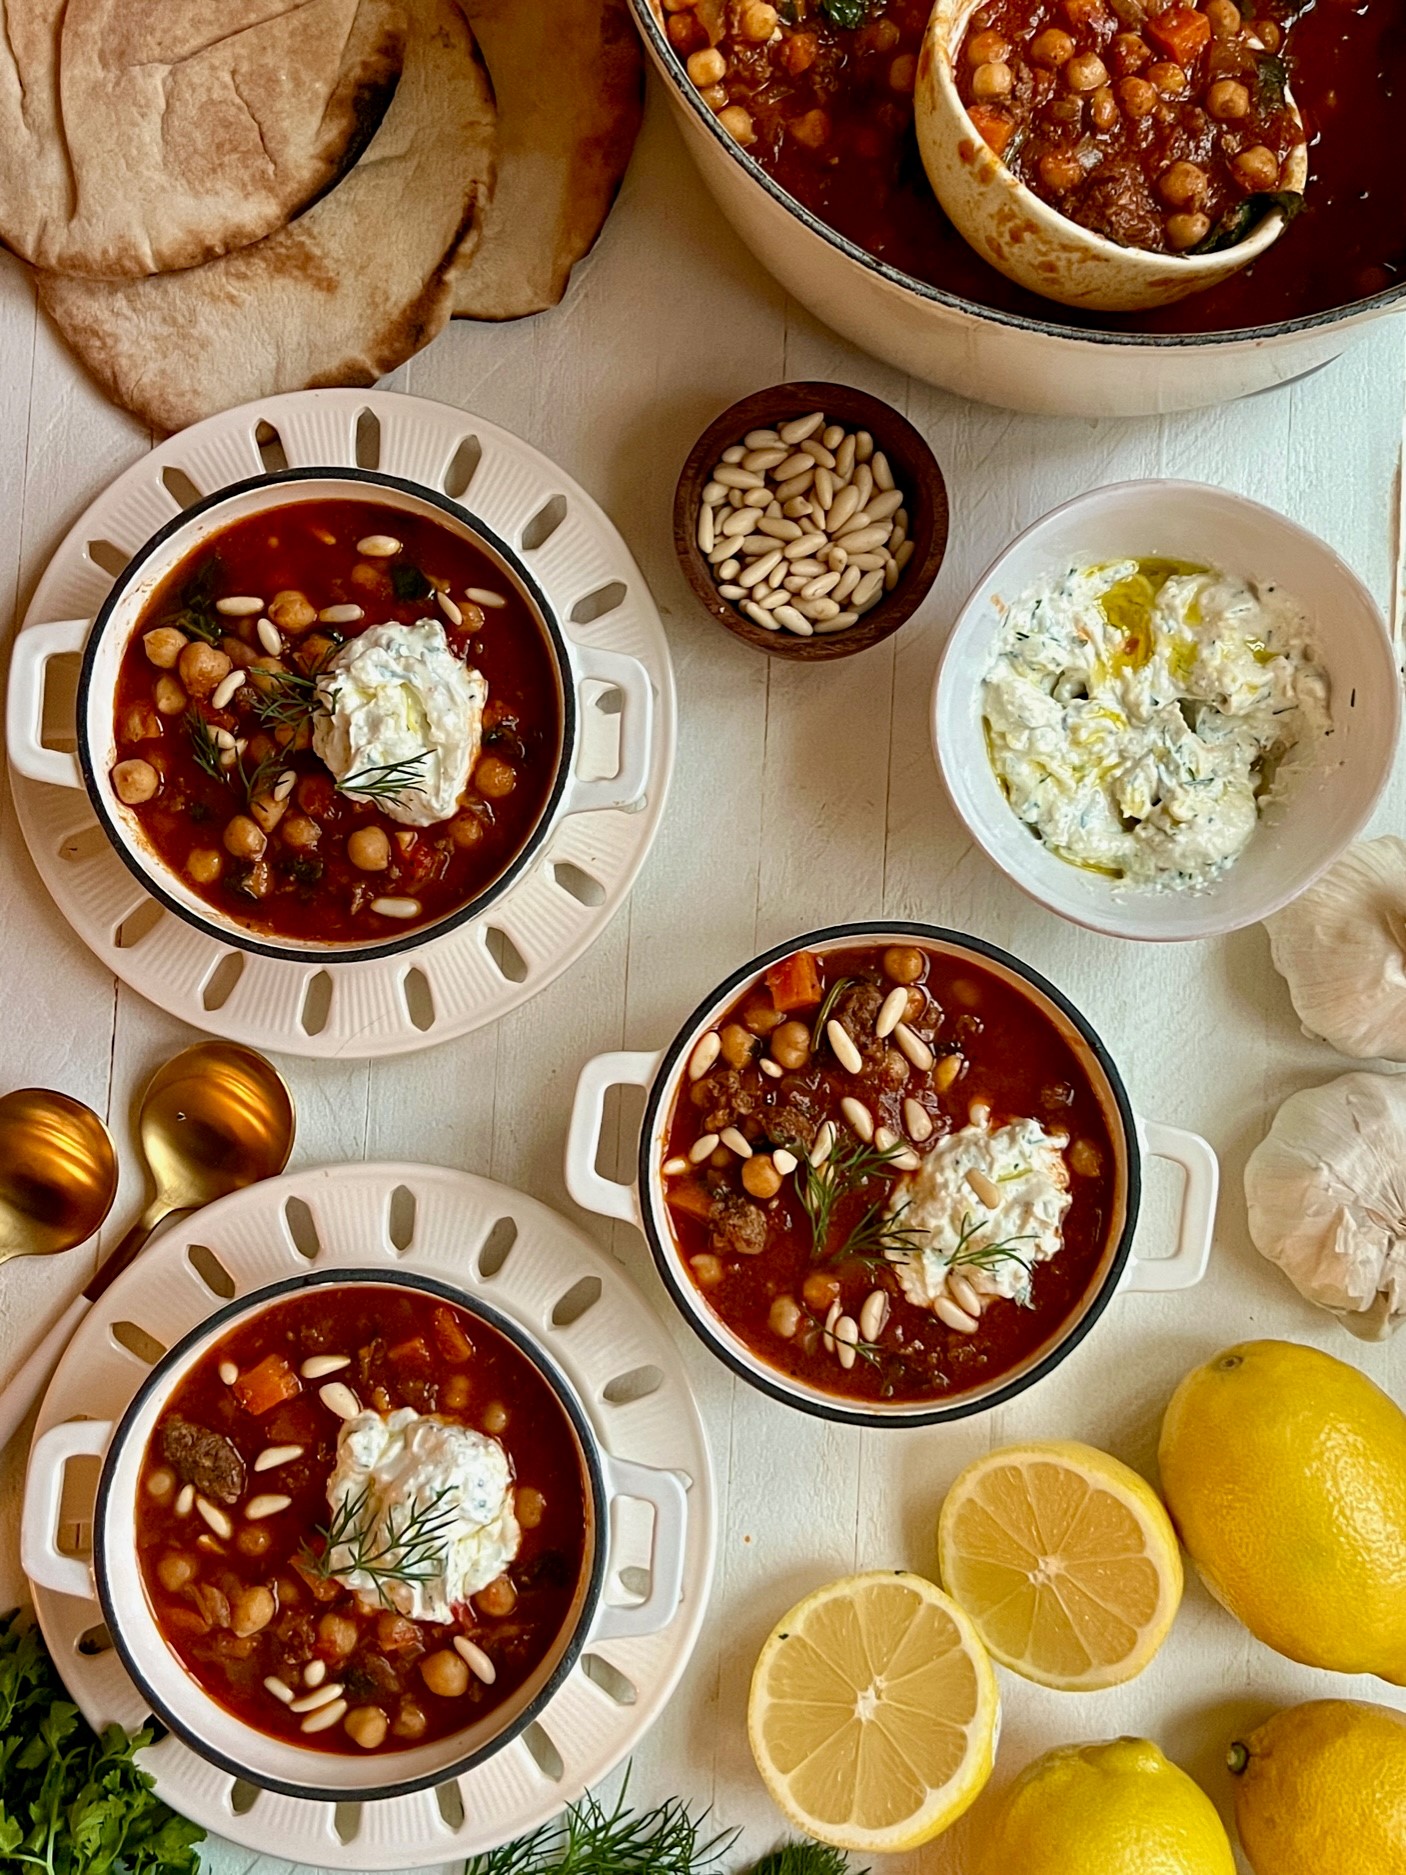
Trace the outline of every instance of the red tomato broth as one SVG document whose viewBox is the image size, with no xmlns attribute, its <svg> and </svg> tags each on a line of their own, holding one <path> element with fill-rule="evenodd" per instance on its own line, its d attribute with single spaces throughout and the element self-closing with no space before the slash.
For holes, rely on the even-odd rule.
<svg viewBox="0 0 1406 1875">
<path fill-rule="evenodd" d="M 205 1693 L 254 1729 L 302 1747 L 351 1756 L 363 1751 L 341 1723 L 313 1733 L 263 1683 L 271 1674 L 302 1695 L 307 1662 L 324 1661 L 326 1682 L 341 1682 L 350 1710 L 377 1707 L 388 1721 L 380 1753 L 410 1749 L 478 1725 L 517 1693 L 550 1655 L 584 1595 L 593 1512 L 577 1436 L 555 1392 L 519 1348 L 485 1322 L 423 1291 L 352 1283 L 291 1296 L 220 1338 L 173 1392 L 147 1446 L 137 1495 L 136 1546 L 145 1592 L 162 1636 Z M 322 1551 L 330 1513 L 325 1494 L 342 1421 L 319 1399 L 319 1387 L 338 1378 L 352 1386 L 363 1404 L 384 1412 L 403 1405 L 488 1432 L 501 1440 L 513 1469 L 522 1543 L 499 1581 L 455 1609 L 452 1625 L 413 1621 L 298 1567 L 298 1556 Z M 196 1510 L 177 1513 L 182 1474 L 164 1450 L 173 1419 L 216 1434 L 240 1455 L 244 1479 L 237 1503 L 215 1501 L 234 1524 L 233 1539 L 221 1543 Z M 458 1633 L 486 1651 L 497 1673 L 492 1686 L 468 1672 L 463 1693 L 450 1697 L 430 1690 L 420 1662 L 451 1647 Z M 223 1615 L 220 1597 L 234 1609 L 240 1590 L 270 1589 L 276 1612 L 255 1634 L 238 1636 Z M 350 1353 L 352 1363 L 338 1374 L 297 1381 L 298 1368 L 311 1354 Z M 255 1496 L 272 1493 L 290 1497 L 289 1507 L 255 1522 L 239 1513 Z M 260 1451 L 283 1444 L 304 1446 L 303 1455 L 258 1473 L 252 1467 Z M 175 1556 L 195 1566 L 191 1581 L 173 1590 L 161 1567 Z M 176 1471 L 174 1490 L 154 1498 L 151 1481 Z M 291 1375 L 297 1392 L 282 1399 L 270 1375 Z M 241 1371 L 232 1387 L 219 1374 L 227 1361 Z M 467 1391 L 462 1407 L 444 1404 Z M 528 1490 L 541 1500 L 525 1509 Z"/>
<path fill-rule="evenodd" d="M 1320 313 L 1386 291 L 1406 279 L 1406 194 L 1397 185 L 1400 106 L 1406 91 L 1406 17 L 1393 0 L 1261 0 L 1254 17 L 1287 27 L 1283 52 L 1294 97 L 1310 130 L 1311 169 L 1304 211 L 1262 258 L 1218 286 L 1162 309 L 1123 316 L 1068 308 L 1026 292 L 987 265 L 952 227 L 932 194 L 918 151 L 913 125 L 912 79 L 932 0 L 875 0 L 858 29 L 835 26 L 816 0 L 793 0 L 796 29 L 783 22 L 781 43 L 746 46 L 729 34 L 719 45 L 730 64 L 722 89 L 751 114 L 755 141 L 746 147 L 776 181 L 823 222 L 893 268 L 975 304 L 1049 324 L 1135 332 L 1210 333 L 1250 328 Z M 698 10 L 667 15 L 669 38 L 683 57 L 710 43 Z M 812 61 L 794 74 L 787 69 L 787 42 L 802 33 L 815 42 Z M 825 135 L 809 143 L 792 126 L 820 112 Z M 906 58 L 906 88 L 894 88 L 894 62 Z"/>
<path fill-rule="evenodd" d="M 762 1206 L 766 1234 L 760 1253 L 733 1252 L 718 1240 L 728 1221 L 716 1211 L 747 1197 L 743 1163 L 720 1145 L 698 1170 L 665 1179 L 669 1218 L 682 1269 L 711 1310 L 766 1366 L 827 1393 L 865 1402 L 941 1401 L 989 1386 L 1028 1361 L 1083 1307 L 1121 1219 L 1122 1185 L 1107 1115 L 1074 1046 L 1032 998 L 977 962 L 914 946 L 925 1010 L 910 1025 L 938 1058 L 933 1073 L 866 1060 L 861 1077 L 842 1069 L 827 1044 L 800 1069 L 770 1079 L 756 1067 L 779 1012 L 763 979 L 740 993 L 714 1026 L 725 1038 L 729 1025 L 762 1027 L 753 1061 L 738 1073 L 723 1056 L 699 1082 L 685 1079 L 669 1119 L 662 1160 L 681 1158 L 733 1105 L 742 1110 L 733 1121 L 759 1155 L 784 1140 L 803 1163 Z M 832 1120 L 843 1144 L 855 1138 L 838 1105 L 845 1093 L 865 1101 L 877 1122 L 904 1136 L 903 1099 L 917 1097 L 935 1126 L 930 1141 L 915 1144 L 919 1154 L 966 1123 L 974 1100 L 990 1103 L 992 1127 L 1030 1117 L 1092 1150 L 1097 1171 L 1072 1171 L 1060 1253 L 1033 1269 L 1033 1307 L 1005 1300 L 989 1301 L 975 1334 L 960 1333 L 906 1299 L 891 1264 L 832 1259 L 868 1205 L 884 1202 L 894 1179 L 890 1173 L 870 1180 L 836 1206 L 826 1258 L 814 1254 L 812 1224 L 798 1196 L 806 1153 L 823 1118 Z M 875 1357 L 843 1371 L 821 1332 L 831 1297 L 856 1321 L 875 1287 L 888 1293 L 889 1311 Z M 886 994 L 895 986 L 882 965 L 889 946 L 817 955 L 822 995 L 847 976 Z M 773 1326 L 773 1307 L 787 1296 L 799 1304 L 800 1326 L 789 1338 Z M 792 1016 L 813 1025 L 819 1008 L 794 1009 L 788 959 L 779 980 Z M 964 1062 L 954 1083 L 939 1091 L 937 1068 L 954 1053 Z M 797 1135 L 787 1109 L 799 1109 L 807 1122 Z M 807 1296 L 808 1279 L 827 1293 Z"/>
<path fill-rule="evenodd" d="M 158 768 L 160 792 L 132 809 L 156 856 L 214 909 L 256 933 L 303 942 L 372 942 L 435 922 L 479 896 L 506 870 L 532 837 L 554 787 L 564 735 L 560 681 L 547 636 L 518 590 L 482 548 L 435 521 L 370 501 L 310 500 L 236 522 L 188 554 L 148 599 L 122 658 L 115 702 L 118 761 L 136 757 Z M 258 714 L 259 691 L 247 684 L 222 711 L 207 696 L 186 698 L 206 726 L 249 739 L 242 770 L 251 777 L 263 756 L 269 777 L 292 768 L 297 784 L 258 861 L 240 861 L 222 839 L 231 819 L 250 810 L 239 769 L 217 779 L 198 763 L 186 711 L 163 715 L 153 702 L 161 681 L 180 671 L 154 668 L 142 644 L 147 632 L 178 621 L 193 582 L 204 579 L 208 602 L 226 595 L 261 596 L 267 609 L 277 594 L 303 594 L 314 609 L 357 603 L 365 615 L 358 621 L 283 632 L 287 669 L 312 672 L 337 646 L 377 624 L 439 620 L 453 653 L 481 672 L 488 685 L 481 756 L 453 820 L 406 828 L 368 799 L 341 793 L 302 729 L 291 744 Z M 242 664 L 264 655 L 255 617 L 219 617 L 223 645 Z M 434 595 L 398 598 L 393 581 L 416 572 L 445 586 L 463 615 L 462 627 L 442 613 Z M 389 846 L 389 864 L 372 872 L 351 863 L 347 843 L 359 830 L 380 830 Z M 374 534 L 391 534 L 404 550 L 390 559 L 359 557 L 355 542 Z M 418 901 L 419 915 L 393 919 L 369 908 L 378 897 Z M 219 856 L 217 878 L 192 876 L 193 853 Z M 469 586 L 495 592 L 506 601 L 500 608 L 479 607 L 464 596 Z M 493 785 L 507 792 L 485 793 L 486 765 L 493 764 Z"/>
</svg>

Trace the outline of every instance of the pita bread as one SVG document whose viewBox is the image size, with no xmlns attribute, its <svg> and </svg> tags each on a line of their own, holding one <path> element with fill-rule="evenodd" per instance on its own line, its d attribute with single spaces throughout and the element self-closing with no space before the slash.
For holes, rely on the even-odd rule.
<svg viewBox="0 0 1406 1875">
<path fill-rule="evenodd" d="M 427 343 L 450 317 L 454 256 L 474 243 L 482 207 L 492 190 L 495 115 L 491 86 L 459 7 L 451 0 L 413 0 L 403 79 L 382 126 L 353 172 L 299 220 L 260 243 L 193 270 L 125 283 L 94 282 L 51 273 L 38 275 L 40 299 L 77 355 L 110 396 L 159 430 L 180 429 L 219 410 L 292 388 L 371 384 Z"/>
<path fill-rule="evenodd" d="M 461 0 L 492 74 L 500 112 L 499 181 L 477 252 L 458 269 L 455 315 L 486 320 L 513 319 L 543 310 L 561 301 L 573 266 L 591 249 L 608 215 L 631 154 L 643 110 L 643 59 L 626 0 Z"/>
<path fill-rule="evenodd" d="M 405 23 L 400 0 L 0 0 L 0 240 L 40 267 L 108 278 L 193 266 L 270 234 L 324 191 L 353 163 L 385 113 L 402 64 Z"/>
</svg>

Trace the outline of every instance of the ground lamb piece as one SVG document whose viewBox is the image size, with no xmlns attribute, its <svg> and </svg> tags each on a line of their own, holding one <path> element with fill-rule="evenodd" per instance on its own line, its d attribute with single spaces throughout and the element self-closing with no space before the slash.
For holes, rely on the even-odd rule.
<svg viewBox="0 0 1406 1875">
<path fill-rule="evenodd" d="M 808 1154 L 815 1139 L 817 1123 L 796 1100 L 789 1100 L 786 1104 L 767 1110 L 763 1117 L 765 1136 L 774 1145 L 783 1147 L 799 1155 Z"/>
<path fill-rule="evenodd" d="M 243 1492 L 245 1479 L 244 1464 L 239 1454 L 227 1439 L 178 1415 L 174 1415 L 163 1424 L 162 1451 L 165 1459 L 184 1481 L 208 1498 L 230 1504 L 237 1502 Z"/>
<path fill-rule="evenodd" d="M 706 1132 L 719 1132 L 729 1126 L 736 1126 L 755 1115 L 762 1108 L 761 1088 L 749 1084 L 737 1070 L 723 1069 L 704 1077 L 692 1088 L 692 1100 L 703 1110 L 703 1125 Z"/>
<path fill-rule="evenodd" d="M 875 1062 L 881 1059 L 887 1048 L 886 1042 L 875 1034 L 875 1025 L 885 998 L 884 993 L 875 983 L 859 982 L 845 989 L 836 1000 L 832 1015 L 850 1035 L 866 1062 Z"/>
<path fill-rule="evenodd" d="M 713 1248 L 719 1251 L 747 1255 L 757 1255 L 765 1248 L 766 1218 L 758 1206 L 734 1193 L 727 1193 L 715 1198 L 710 1216 Z"/>
</svg>

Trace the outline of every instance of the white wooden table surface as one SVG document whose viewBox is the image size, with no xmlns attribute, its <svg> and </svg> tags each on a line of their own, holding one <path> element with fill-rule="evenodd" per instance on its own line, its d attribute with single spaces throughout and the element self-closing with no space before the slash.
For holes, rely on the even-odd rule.
<svg viewBox="0 0 1406 1875">
<path fill-rule="evenodd" d="M 1255 1252 L 1246 1230 L 1240 1171 L 1281 1099 L 1348 1066 L 1301 1035 L 1258 929 L 1219 943 L 1150 949 L 1084 934 L 1027 902 L 970 846 L 945 801 L 929 750 L 926 711 L 943 632 L 981 567 L 1012 534 L 1069 495 L 1125 476 L 1176 475 L 1223 483 L 1282 509 L 1326 536 L 1394 610 L 1399 579 L 1404 334 L 1394 322 L 1316 379 L 1221 411 L 1120 423 L 1030 419 L 958 401 L 868 359 L 821 328 L 741 251 L 697 181 L 656 95 L 616 215 L 561 309 L 515 327 L 455 326 L 391 383 L 501 422 L 553 456 L 607 507 L 636 553 L 666 616 L 683 711 L 680 755 L 664 829 L 631 900 L 593 951 L 536 1001 L 492 1030 L 377 1066 L 285 1060 L 301 1113 L 296 1163 L 395 1156 L 458 1165 L 524 1189 L 572 1214 L 560 1170 L 569 1099 L 579 1065 L 600 1049 L 660 1044 L 719 976 L 761 947 L 832 918 L 908 914 L 971 930 L 1021 954 L 1075 997 L 1107 1038 L 1144 1113 L 1204 1131 L 1223 1155 L 1224 1193 L 1212 1271 L 1197 1293 L 1122 1298 L 1059 1372 L 1003 1410 L 952 1428 L 901 1434 L 831 1428 L 770 1403 L 729 1375 L 674 1321 L 712 1436 L 724 1508 L 713 1611 L 682 1689 L 636 1758 L 632 1795 L 711 1802 L 719 1822 L 746 1826 L 734 1865 L 772 1845 L 781 1825 L 750 1764 L 743 1723 L 748 1676 L 763 1635 L 795 1597 L 832 1576 L 872 1566 L 935 1570 L 934 1522 L 946 1484 L 975 1452 L 1021 1437 L 1081 1437 L 1151 1473 L 1161 1409 L 1180 1373 L 1234 1338 L 1274 1334 L 1317 1343 L 1406 1394 L 1406 1347 L 1364 1347 L 1310 1307 Z M 934 595 L 897 639 L 856 660 L 811 669 L 769 662 L 720 632 L 691 603 L 668 545 L 669 504 L 676 468 L 702 424 L 738 394 L 795 375 L 851 381 L 889 398 L 928 434 L 947 474 L 954 508 L 951 551 Z M 192 1033 L 111 979 L 69 932 L 35 875 L 6 800 L 0 852 L 0 1087 L 49 1084 L 86 1099 L 109 1119 L 126 1165 L 104 1242 L 114 1241 L 140 1203 L 132 1108 L 146 1077 Z M 998 1785 L 1048 1745 L 1133 1731 L 1154 1737 L 1227 1808 L 1226 1740 L 1279 1705 L 1336 1692 L 1406 1706 L 1406 1693 L 1299 1669 L 1258 1645 L 1193 1584 L 1165 1652 L 1130 1687 L 1063 1697 L 1001 1675 L 1005 1712 Z M 84 504 L 152 440 L 92 390 L 41 319 L 20 268 L 0 265 L 0 611 L 21 613 L 49 553 Z M 0 1271 L 0 1358 L 19 1346 L 81 1286 L 94 1260 L 86 1250 L 57 1263 L 12 1263 Z M 9 1606 L 23 1593 L 13 1538 L 24 1440 L 0 1469 L 0 1590 Z M 981 1809 L 928 1850 L 889 1863 L 893 1875 L 958 1875 Z M 666 1312 L 641 1238 L 588 1222 Z M 212 1842 L 209 1868 L 271 1875 L 288 1864 Z M 1170 1192 L 1154 1183 L 1144 1236 L 1166 1235 Z M 1400 826 L 1406 783 L 1399 775 L 1377 826 Z"/>
</svg>

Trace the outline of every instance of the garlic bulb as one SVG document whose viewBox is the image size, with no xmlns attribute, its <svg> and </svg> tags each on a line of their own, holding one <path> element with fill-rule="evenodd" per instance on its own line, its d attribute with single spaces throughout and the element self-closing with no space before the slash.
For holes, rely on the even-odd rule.
<svg viewBox="0 0 1406 1875">
<path fill-rule="evenodd" d="M 1244 1173 L 1250 1232 L 1261 1253 L 1279 1265 L 1307 1299 L 1339 1315 L 1348 1329 L 1365 1339 L 1381 1339 L 1393 1332 L 1406 1314 L 1406 1077 L 1358 1071 L 1292 1096 L 1280 1107 L 1269 1132 L 1250 1157 Z"/>
<path fill-rule="evenodd" d="M 1294 1007 L 1309 1034 L 1323 1038 L 1342 1053 L 1355 1057 L 1406 1060 L 1406 841 L 1391 835 L 1356 844 L 1295 902 L 1266 920 L 1274 964 L 1286 979 Z"/>
</svg>

